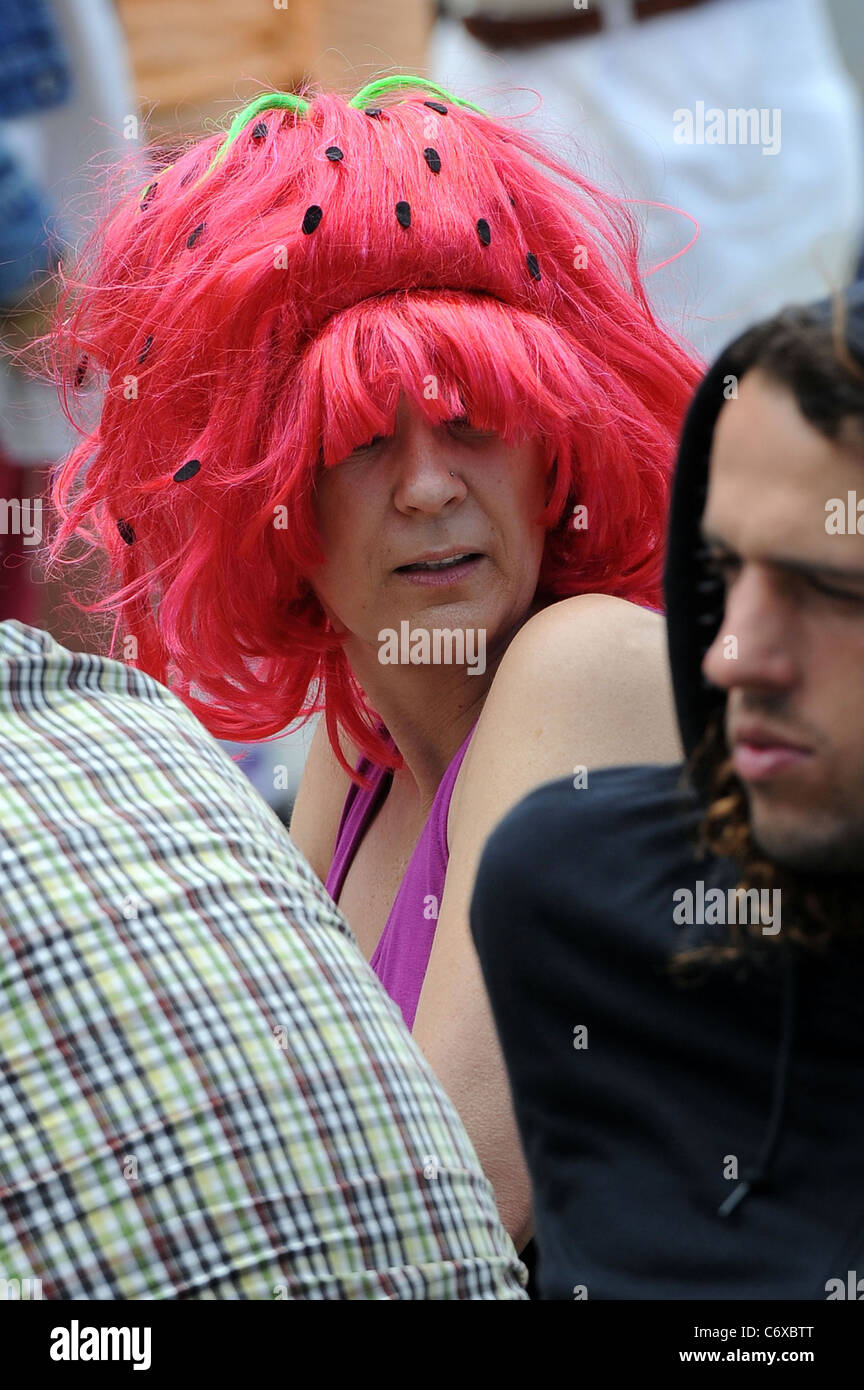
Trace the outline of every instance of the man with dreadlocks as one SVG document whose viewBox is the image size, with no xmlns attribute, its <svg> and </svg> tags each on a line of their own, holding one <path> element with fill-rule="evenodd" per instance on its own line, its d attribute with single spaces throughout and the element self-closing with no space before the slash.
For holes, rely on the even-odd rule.
<svg viewBox="0 0 864 1390">
<path fill-rule="evenodd" d="M 785 312 L 747 332 L 722 354 L 700 385 L 685 426 L 674 489 L 665 583 L 673 680 L 687 766 L 606 768 L 580 789 L 560 780 L 529 795 L 492 835 L 480 864 L 471 921 L 510 1075 L 534 1195 L 542 1297 L 561 1299 L 814 1299 L 864 1297 L 864 1193 L 862 1186 L 864 1063 L 864 731 L 864 286 L 836 301 Z"/>
<path fill-rule="evenodd" d="M 526 791 L 580 763 L 665 760 L 678 754 L 659 603 L 667 487 L 678 429 L 698 374 L 690 357 L 654 320 L 638 277 L 636 233 L 623 201 L 603 194 L 517 128 L 417 77 L 382 78 L 354 96 L 263 94 L 236 116 L 226 138 L 205 137 L 113 214 L 92 245 L 56 346 L 67 378 L 104 374 L 108 391 L 101 420 L 59 474 L 55 498 L 63 519 L 55 551 L 77 532 L 104 548 L 119 586 L 101 597 L 140 667 L 175 689 L 215 736 L 253 741 L 321 711 L 290 833 L 346 916 L 358 943 L 462 1115 L 517 1249 L 530 1238 L 530 1199 L 505 1074 L 467 923 L 473 872 L 487 832 Z"/>
</svg>

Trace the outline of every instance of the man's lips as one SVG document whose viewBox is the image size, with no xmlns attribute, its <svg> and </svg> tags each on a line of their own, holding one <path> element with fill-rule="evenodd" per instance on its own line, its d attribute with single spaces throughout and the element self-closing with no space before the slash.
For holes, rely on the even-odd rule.
<svg viewBox="0 0 864 1390">
<path fill-rule="evenodd" d="M 796 767 L 812 755 L 812 751 L 802 746 L 790 743 L 769 731 L 741 728 L 732 737 L 732 760 L 736 771 L 743 780 L 750 782 L 766 781 L 778 774 Z"/>
</svg>

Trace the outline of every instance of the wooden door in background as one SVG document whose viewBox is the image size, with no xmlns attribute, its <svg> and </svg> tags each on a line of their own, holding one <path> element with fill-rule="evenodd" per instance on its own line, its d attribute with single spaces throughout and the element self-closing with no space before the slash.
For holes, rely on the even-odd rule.
<svg viewBox="0 0 864 1390">
<path fill-rule="evenodd" d="M 226 117 L 264 90 L 297 90 L 307 79 L 349 94 L 377 76 L 400 71 L 425 75 L 427 40 L 433 17 L 433 0 L 285 0 L 284 8 L 269 0 L 117 0 L 117 7 L 126 32 L 138 109 L 152 141 L 169 145 L 178 137 L 199 133 L 205 120 L 224 125 Z"/>
</svg>

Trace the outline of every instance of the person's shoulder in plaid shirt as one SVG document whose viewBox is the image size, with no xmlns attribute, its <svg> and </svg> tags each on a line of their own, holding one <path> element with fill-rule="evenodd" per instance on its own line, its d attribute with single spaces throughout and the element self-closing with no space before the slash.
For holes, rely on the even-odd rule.
<svg viewBox="0 0 864 1390">
<path fill-rule="evenodd" d="M 59 1299 L 524 1299 L 525 1272 L 498 1218 L 493 1196 L 456 1112 L 357 947 L 338 911 L 269 808 L 194 717 L 166 688 L 122 663 L 66 651 L 43 632 L 9 621 L 0 632 L 0 1282 L 41 1278 L 43 1297 Z"/>
</svg>

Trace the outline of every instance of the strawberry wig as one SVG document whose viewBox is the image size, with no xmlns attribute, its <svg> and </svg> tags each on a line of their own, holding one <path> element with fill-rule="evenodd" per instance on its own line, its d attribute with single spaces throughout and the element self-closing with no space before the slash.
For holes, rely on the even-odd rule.
<svg viewBox="0 0 864 1390">
<path fill-rule="evenodd" d="M 58 561 L 76 536 L 106 556 L 109 581 L 101 598 L 83 611 L 111 611 L 143 670 L 172 687 L 215 736 L 248 741 L 269 737 L 323 709 L 333 752 L 350 773 L 337 736 L 340 727 L 374 762 L 398 768 L 401 758 L 375 728 L 378 722 L 312 589 L 308 578 L 323 556 L 312 510 L 317 469 L 333 466 L 374 435 L 390 432 L 402 391 L 434 425 L 461 414 L 507 441 L 540 439 L 548 482 L 547 532 L 537 597 L 543 603 L 584 592 L 602 592 L 658 607 L 669 479 L 679 424 L 700 372 L 697 363 L 656 323 L 637 270 L 638 232 L 622 200 L 606 195 L 514 126 L 420 78 L 398 76 L 373 83 L 349 100 L 337 94 L 260 96 L 236 116 L 229 131 L 197 140 L 137 195 L 125 195 L 100 222 L 61 303 L 50 346 L 64 404 L 90 380 L 103 387 L 101 417 L 56 472 L 52 497 L 60 522 L 50 553 Z M 587 507 L 588 527 L 571 525 L 576 504 Z"/>
</svg>

